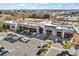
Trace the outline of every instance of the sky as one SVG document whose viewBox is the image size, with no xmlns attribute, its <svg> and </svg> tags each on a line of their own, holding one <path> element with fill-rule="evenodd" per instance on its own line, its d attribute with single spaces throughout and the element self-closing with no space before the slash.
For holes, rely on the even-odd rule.
<svg viewBox="0 0 79 59">
<path fill-rule="evenodd" d="M 8 10 L 17 9 L 79 9 L 79 3 L 8 3 L 6 4 L 0 4 L 0 10 L 5 9 L 3 10 L 7 10 L 10 9 Z"/>
</svg>

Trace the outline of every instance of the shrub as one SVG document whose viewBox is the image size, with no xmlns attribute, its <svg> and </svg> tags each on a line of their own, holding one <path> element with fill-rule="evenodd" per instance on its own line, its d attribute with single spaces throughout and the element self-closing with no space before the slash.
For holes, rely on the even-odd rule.
<svg viewBox="0 0 79 59">
<path fill-rule="evenodd" d="M 4 22 L 5 21 L 0 19 L 0 32 L 2 32 L 2 25 Z"/>
<path fill-rule="evenodd" d="M 55 41 L 49 40 L 47 40 L 48 47 L 50 47 L 54 42 Z"/>
<path fill-rule="evenodd" d="M 40 51 L 46 53 L 48 50 L 48 48 L 44 48 L 40 49 Z"/>
<path fill-rule="evenodd" d="M 0 26 L 0 32 L 2 32 L 2 28 Z"/>
<path fill-rule="evenodd" d="M 10 32 L 9 28 L 8 30 L 7 28 L 6 32 Z"/>
<path fill-rule="evenodd" d="M 70 49 L 72 46 L 65 42 L 63 46 L 65 49 Z"/>
</svg>

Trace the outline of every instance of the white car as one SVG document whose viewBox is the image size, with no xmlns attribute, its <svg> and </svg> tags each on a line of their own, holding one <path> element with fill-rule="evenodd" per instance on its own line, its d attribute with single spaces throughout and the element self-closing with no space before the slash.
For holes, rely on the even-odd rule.
<svg viewBox="0 0 79 59">
<path fill-rule="evenodd" d="M 22 42 L 28 43 L 30 40 L 31 42 L 30 38 L 26 37 L 28 38 L 24 37 L 20 37 L 19 41 Z"/>
</svg>

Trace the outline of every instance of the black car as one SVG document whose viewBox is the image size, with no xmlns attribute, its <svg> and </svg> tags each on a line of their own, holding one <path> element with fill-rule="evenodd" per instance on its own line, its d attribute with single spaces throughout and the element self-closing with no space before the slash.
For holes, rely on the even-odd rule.
<svg viewBox="0 0 79 59">
<path fill-rule="evenodd" d="M 36 54 L 36 55 L 40 56 L 42 52 L 41 51 L 40 49 Z"/>
<path fill-rule="evenodd" d="M 47 47 L 47 44 L 44 44 L 42 47 L 42 48 Z"/>
<path fill-rule="evenodd" d="M 59 56 L 74 56 L 72 55 L 67 51 L 63 51 L 60 53 L 56 55 Z"/>
<path fill-rule="evenodd" d="M 5 48 L 2 46 L 0 47 L 0 51 Z"/>
<path fill-rule="evenodd" d="M 43 48 L 40 46 L 36 47 L 39 48 Z"/>
</svg>

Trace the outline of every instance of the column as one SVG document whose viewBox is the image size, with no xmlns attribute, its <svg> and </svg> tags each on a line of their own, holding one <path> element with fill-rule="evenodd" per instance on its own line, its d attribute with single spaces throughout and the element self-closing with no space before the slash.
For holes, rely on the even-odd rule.
<svg viewBox="0 0 79 59">
<path fill-rule="evenodd" d="M 39 32 L 39 28 L 36 28 L 37 32 L 38 34 Z"/>
<path fill-rule="evenodd" d="M 64 30 L 63 28 L 62 34 L 62 38 L 64 38 Z"/>
<path fill-rule="evenodd" d="M 43 34 L 46 34 L 46 30 L 47 29 L 43 28 Z"/>
</svg>

